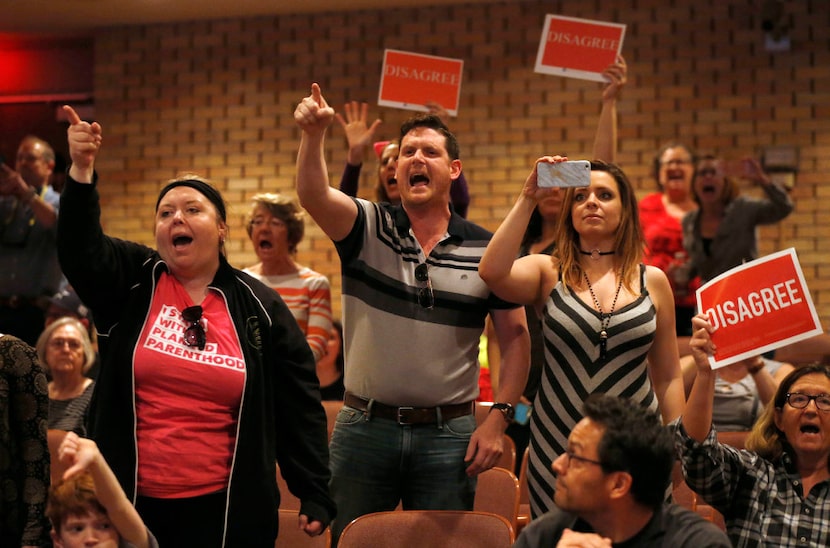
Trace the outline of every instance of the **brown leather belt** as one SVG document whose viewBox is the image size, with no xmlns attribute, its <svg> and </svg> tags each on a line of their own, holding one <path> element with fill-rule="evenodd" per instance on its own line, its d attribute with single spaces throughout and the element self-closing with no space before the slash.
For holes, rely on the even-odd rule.
<svg viewBox="0 0 830 548">
<path fill-rule="evenodd" d="M 346 391 L 344 398 L 344 404 L 355 409 L 368 413 L 370 417 L 375 417 L 394 421 L 401 425 L 437 424 L 439 419 L 439 410 L 441 421 L 474 414 L 474 402 L 447 405 L 436 407 L 409 407 L 405 406 L 399 407 L 387 405 L 373 400 L 369 400 Z"/>
</svg>

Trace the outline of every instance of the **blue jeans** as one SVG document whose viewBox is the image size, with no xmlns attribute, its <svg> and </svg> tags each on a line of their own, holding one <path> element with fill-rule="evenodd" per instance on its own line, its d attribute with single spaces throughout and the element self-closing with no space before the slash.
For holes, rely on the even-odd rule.
<svg viewBox="0 0 830 548">
<path fill-rule="evenodd" d="M 476 479 L 466 476 L 464 459 L 471 435 L 476 426 L 474 414 L 445 421 L 439 428 L 437 424 L 402 426 L 391 420 L 368 417 L 362 411 L 346 406 L 338 414 L 330 445 L 331 493 L 337 505 L 337 516 L 332 525 L 332 542 L 334 547 L 344 527 L 354 519 L 367 513 L 392 510 L 401 502 L 404 509 L 428 509 L 473 510 Z"/>
</svg>

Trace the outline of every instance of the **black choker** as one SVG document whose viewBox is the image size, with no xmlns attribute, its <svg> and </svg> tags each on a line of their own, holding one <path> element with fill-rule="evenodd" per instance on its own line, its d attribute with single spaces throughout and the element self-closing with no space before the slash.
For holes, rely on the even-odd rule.
<svg viewBox="0 0 830 548">
<path fill-rule="evenodd" d="M 606 251 L 602 252 L 595 248 L 590 251 L 580 250 L 579 251 L 581 254 L 590 256 L 594 260 L 598 260 L 600 256 L 606 256 L 615 254 L 615 251 Z"/>
</svg>

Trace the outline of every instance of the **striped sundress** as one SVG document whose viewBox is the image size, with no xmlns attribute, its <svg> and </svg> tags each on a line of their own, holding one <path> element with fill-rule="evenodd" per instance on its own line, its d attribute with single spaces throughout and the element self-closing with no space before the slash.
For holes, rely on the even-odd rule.
<svg viewBox="0 0 830 548">
<path fill-rule="evenodd" d="M 540 387 L 535 399 L 532 419 L 528 477 L 532 515 L 536 518 L 552 508 L 555 478 L 550 465 L 566 449 L 568 436 L 573 428 L 582 418 L 582 403 L 591 393 L 604 393 L 632 399 L 656 411 L 657 401 L 648 376 L 646 358 L 654 338 L 656 326 L 656 311 L 645 284 L 645 266 L 640 265 L 641 293 L 636 300 L 612 314 L 607 330 L 607 355 L 600 360 L 599 339 L 602 318 L 594 306 L 584 302 L 564 288 L 561 281 L 555 286 L 545 304 L 542 327 L 545 345 L 545 362 Z"/>
</svg>

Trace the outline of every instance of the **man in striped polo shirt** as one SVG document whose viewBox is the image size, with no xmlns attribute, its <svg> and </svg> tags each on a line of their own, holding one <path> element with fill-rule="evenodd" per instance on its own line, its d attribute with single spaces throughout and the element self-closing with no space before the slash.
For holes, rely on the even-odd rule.
<svg viewBox="0 0 830 548">
<path fill-rule="evenodd" d="M 334 118 L 334 110 L 327 105 L 317 84 L 312 85 L 312 93 L 297 106 L 295 120 L 302 131 L 297 163 L 297 191 L 301 204 L 335 244 L 342 264 L 346 397 L 330 442 L 331 490 L 339 510 L 332 529 L 334 540 L 352 519 L 367 513 L 394 509 L 400 501 L 405 509 L 472 509 L 476 475 L 493 466 L 501 455 L 503 434 L 526 382 L 529 359 L 529 340 L 523 309 L 495 297 L 478 275 L 478 263 L 492 234 L 451 211 L 449 186 L 461 171 L 457 140 L 440 119 L 432 115 L 415 116 L 402 126 L 396 177 L 403 203 L 397 206 L 352 198 L 331 187 L 323 154 L 325 132 Z M 487 419 L 476 428 L 473 402 L 478 394 L 478 342 L 488 313 L 492 316 L 502 354 L 497 401 Z"/>
</svg>

